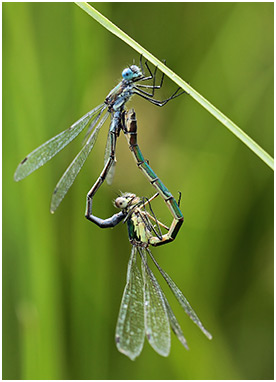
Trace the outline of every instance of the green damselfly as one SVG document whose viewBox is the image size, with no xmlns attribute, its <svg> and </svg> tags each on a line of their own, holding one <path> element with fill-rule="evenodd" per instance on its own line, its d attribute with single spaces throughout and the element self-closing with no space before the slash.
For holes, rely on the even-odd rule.
<svg viewBox="0 0 276 382">
<path fill-rule="evenodd" d="M 91 214 L 89 219 L 102 228 L 114 227 L 124 218 L 127 224 L 129 237 L 132 247 L 127 273 L 127 280 L 118 316 L 115 339 L 118 350 L 133 360 L 141 353 L 145 336 L 156 352 L 163 356 L 168 356 L 170 351 L 170 326 L 184 347 L 188 349 L 187 343 L 180 326 L 163 291 L 149 265 L 148 261 L 150 258 L 168 285 L 174 295 L 186 313 L 208 338 L 212 338 L 211 334 L 205 329 L 198 317 L 181 291 L 170 277 L 160 266 L 149 249 L 150 244 L 161 245 L 167 242 L 159 232 L 161 231 L 160 225 L 167 230 L 171 229 L 158 221 L 151 207 L 147 210 L 146 208 L 158 194 L 154 195 L 151 199 L 140 198 L 131 193 L 124 193 L 113 202 L 122 211 L 108 219 L 101 219 Z M 140 270 L 138 264 L 137 257 L 140 258 Z"/>
<path fill-rule="evenodd" d="M 115 161 L 116 140 L 119 135 L 123 125 L 123 114 L 125 105 L 133 95 L 137 95 L 160 107 L 164 106 L 167 102 L 183 93 L 179 88 L 167 99 L 160 101 L 154 98 L 155 90 L 160 89 L 163 83 L 164 75 L 163 73 L 159 85 L 156 85 L 156 74 L 157 66 L 153 73 L 145 60 L 145 65 L 149 74 L 146 76 L 141 55 L 140 66 L 132 65 L 124 69 L 122 73 L 122 79 L 115 88 L 111 90 L 103 103 L 90 111 L 82 117 L 69 128 L 46 142 L 33 151 L 20 162 L 13 178 L 17 181 L 21 180 L 43 165 L 52 158 L 80 134 L 87 127 L 87 131 L 83 146 L 80 151 L 63 174 L 56 186 L 52 196 L 51 205 L 50 209 L 52 213 L 56 210 L 74 181 L 82 167 L 93 147 L 97 138 L 99 131 L 107 119 L 109 114 L 111 115 L 111 121 L 109 129 L 105 154 L 105 163 L 103 171 L 107 174 L 114 167 Z M 151 81 L 151 84 L 140 84 L 145 81 Z"/>
</svg>

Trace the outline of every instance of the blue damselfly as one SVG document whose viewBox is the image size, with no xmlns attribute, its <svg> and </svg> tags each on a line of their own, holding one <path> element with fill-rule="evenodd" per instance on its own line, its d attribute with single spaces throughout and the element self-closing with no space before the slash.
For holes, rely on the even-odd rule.
<svg viewBox="0 0 276 382">
<path fill-rule="evenodd" d="M 123 114 L 125 105 L 133 95 L 137 95 L 160 107 L 164 106 L 167 102 L 183 93 L 179 88 L 167 99 L 160 101 L 154 98 L 155 90 L 160 89 L 163 83 L 164 75 L 163 73 L 159 85 L 156 85 L 156 67 L 153 74 L 146 60 L 145 65 L 149 74 L 146 76 L 141 56 L 140 63 L 140 67 L 132 65 L 124 69 L 122 73 L 122 79 L 116 87 L 110 91 L 103 103 L 90 111 L 82 117 L 69 128 L 46 142 L 26 156 L 18 166 L 14 176 L 15 181 L 21 180 L 43 165 L 52 158 L 80 134 L 87 127 L 87 131 L 83 146 L 80 151 L 63 174 L 56 186 L 52 197 L 50 209 L 52 213 L 56 210 L 77 176 L 92 149 L 94 145 L 100 130 L 110 114 L 111 118 L 106 147 L 104 173 L 108 173 L 114 166 L 115 160 L 116 140 L 119 135 L 123 125 Z M 151 81 L 151 84 L 143 83 L 145 81 Z"/>
</svg>

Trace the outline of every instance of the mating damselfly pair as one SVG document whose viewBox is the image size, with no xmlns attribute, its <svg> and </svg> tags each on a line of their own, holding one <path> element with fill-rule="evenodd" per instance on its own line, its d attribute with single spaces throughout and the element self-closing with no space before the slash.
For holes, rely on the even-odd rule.
<svg viewBox="0 0 276 382">
<path fill-rule="evenodd" d="M 163 356 L 168 356 L 170 349 L 170 327 L 187 350 L 188 348 L 187 341 L 163 291 L 149 265 L 148 259 L 151 259 L 186 313 L 210 340 L 212 337 L 202 324 L 198 317 L 181 291 L 165 271 L 160 266 L 149 249 L 149 245 L 156 246 L 163 245 L 173 240 L 176 236 L 183 222 L 183 216 L 179 207 L 180 199 L 178 203 L 173 196 L 154 172 L 144 158 L 137 142 L 137 123 L 134 110 L 130 110 L 126 115 L 126 128 L 125 135 L 138 166 L 158 192 L 150 199 L 137 197 L 134 193 L 124 193 L 114 201 L 114 206 L 122 210 L 108 219 L 98 218 L 92 214 L 92 199 L 88 199 L 86 217 L 101 228 L 107 228 L 114 227 L 122 221 L 126 222 L 128 230 L 128 235 L 132 246 L 130 259 L 128 264 L 127 279 L 118 318 L 115 337 L 118 350 L 133 360 L 141 353 L 145 336 L 157 353 Z M 162 197 L 174 218 L 169 228 L 158 220 L 151 206 L 151 201 L 159 195 Z M 140 271 L 137 260 L 137 254 L 140 259 Z M 162 233 L 162 227 L 167 233 Z"/>
<path fill-rule="evenodd" d="M 134 110 L 126 111 L 125 106 L 129 99 L 136 94 L 158 106 L 163 106 L 169 101 L 184 93 L 179 88 L 167 99 L 160 101 L 154 98 L 155 91 L 162 87 L 164 75 L 161 76 L 160 84 L 156 85 L 156 74 L 157 68 L 152 72 L 146 60 L 145 65 L 148 72 L 146 76 L 141 57 L 140 66 L 132 65 L 122 71 L 122 81 L 110 92 L 103 103 L 90 111 L 69 128 L 48 141 L 39 147 L 22 160 L 17 169 L 14 177 L 17 181 L 24 178 L 47 162 L 87 128 L 83 147 L 63 174 L 54 191 L 51 203 L 51 212 L 54 212 L 73 183 L 94 145 L 100 130 L 110 114 L 111 119 L 105 152 L 104 167 L 99 177 L 87 194 L 86 217 L 91 221 L 102 228 L 113 227 L 123 220 L 127 223 L 132 249 L 128 267 L 127 280 L 119 315 L 116 332 L 116 342 L 118 349 L 132 359 L 136 358 L 142 350 L 145 334 L 153 348 L 161 355 L 168 355 L 170 347 L 170 326 L 184 346 L 187 347 L 186 340 L 165 296 L 148 264 L 148 257 L 150 257 L 161 274 L 186 312 L 209 339 L 211 335 L 206 331 L 180 290 L 158 264 L 151 253 L 149 246 L 162 245 L 174 240 L 183 222 L 183 216 L 178 203 L 151 168 L 143 156 L 137 142 L 137 123 Z M 150 206 L 150 202 L 138 198 L 135 194 L 125 193 L 115 200 L 115 205 L 122 210 L 108 219 L 100 219 L 93 215 L 92 210 L 93 197 L 105 180 L 111 183 L 116 159 L 116 142 L 121 130 L 126 137 L 131 150 L 138 166 L 165 202 L 173 217 L 171 226 L 167 227 L 158 221 Z M 140 255 L 142 275 L 137 267 L 136 254 Z M 164 227 L 169 231 L 162 235 L 160 226 Z M 151 213 L 146 210 L 146 206 L 150 207 Z"/>
</svg>

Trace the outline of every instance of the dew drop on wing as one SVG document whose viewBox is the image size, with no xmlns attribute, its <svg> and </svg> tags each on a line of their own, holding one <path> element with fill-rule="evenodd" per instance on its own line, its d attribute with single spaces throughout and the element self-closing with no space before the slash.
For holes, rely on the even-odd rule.
<svg viewBox="0 0 276 382">
<path fill-rule="evenodd" d="M 120 337 L 118 336 L 116 336 L 115 340 L 116 344 L 120 343 Z"/>
</svg>

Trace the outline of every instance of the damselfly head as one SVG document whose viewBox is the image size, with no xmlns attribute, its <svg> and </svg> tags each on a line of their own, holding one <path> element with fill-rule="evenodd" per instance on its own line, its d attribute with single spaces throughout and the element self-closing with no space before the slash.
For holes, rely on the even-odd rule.
<svg viewBox="0 0 276 382">
<path fill-rule="evenodd" d="M 139 67 L 135 65 L 131 65 L 130 67 L 124 69 L 122 73 L 122 75 L 123 79 L 127 80 L 131 80 L 139 78 L 143 76 L 143 75 L 140 68 Z"/>
<path fill-rule="evenodd" d="M 139 202 L 140 200 L 141 199 L 134 194 L 132 193 L 123 193 L 120 197 L 116 198 L 114 202 L 115 207 L 119 208 L 120 209 L 125 209 Z"/>
</svg>

